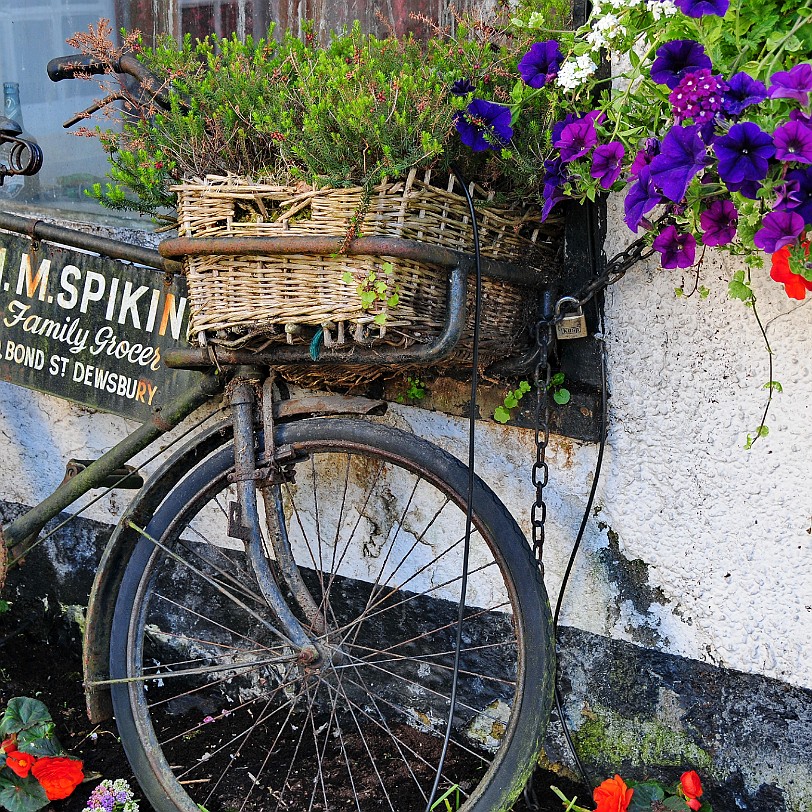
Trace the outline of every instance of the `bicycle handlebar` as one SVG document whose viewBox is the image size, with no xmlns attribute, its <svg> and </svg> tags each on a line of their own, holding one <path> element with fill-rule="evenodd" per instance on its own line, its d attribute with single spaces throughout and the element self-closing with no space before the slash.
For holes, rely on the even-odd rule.
<svg viewBox="0 0 812 812">
<path fill-rule="evenodd" d="M 158 78 L 131 54 L 125 53 L 118 58 L 108 61 L 100 60 L 88 55 L 68 55 L 51 59 L 47 66 L 47 72 L 50 79 L 55 82 L 94 75 L 113 74 L 126 74 L 137 80 L 141 88 L 160 106 L 168 109 L 170 105 L 169 96 Z M 122 96 L 116 94 L 112 94 L 100 105 L 95 105 L 72 119 L 63 126 L 69 127 L 108 102 Z"/>
<path fill-rule="evenodd" d="M 47 72 L 50 79 L 55 82 L 74 78 L 78 75 L 96 75 L 106 73 L 109 69 L 108 63 L 97 60 L 89 56 L 69 55 L 51 59 L 47 66 Z M 114 65 L 114 70 L 118 67 Z"/>
</svg>

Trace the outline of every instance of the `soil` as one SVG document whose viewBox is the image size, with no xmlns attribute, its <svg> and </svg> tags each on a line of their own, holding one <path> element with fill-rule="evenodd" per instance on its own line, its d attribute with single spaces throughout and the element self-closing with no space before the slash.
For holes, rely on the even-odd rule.
<svg viewBox="0 0 812 812">
<path fill-rule="evenodd" d="M 126 778 L 139 799 L 141 812 L 154 812 L 143 798 L 119 741 L 114 722 L 110 721 L 98 726 L 91 725 L 87 719 L 82 684 L 80 642 L 56 626 L 46 630 L 38 624 L 15 623 L 14 611 L 0 616 L 0 708 L 4 707 L 9 699 L 15 696 L 32 696 L 46 703 L 56 724 L 56 735 L 65 748 L 73 755 L 83 760 L 87 780 L 66 800 L 52 802 L 46 812 L 82 812 L 92 789 L 102 779 Z M 560 800 L 548 789 L 553 782 L 570 796 L 589 797 L 584 789 L 553 773 L 538 769 L 532 781 L 529 802 L 527 796 L 520 797 L 513 812 L 559 812 L 564 808 Z"/>
</svg>

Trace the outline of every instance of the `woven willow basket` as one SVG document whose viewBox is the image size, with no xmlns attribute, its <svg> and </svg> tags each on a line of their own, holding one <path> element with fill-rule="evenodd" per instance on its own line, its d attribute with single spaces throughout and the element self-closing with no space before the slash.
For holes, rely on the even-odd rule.
<svg viewBox="0 0 812 812">
<path fill-rule="evenodd" d="M 180 237 L 336 236 L 337 253 L 327 256 L 188 256 L 184 260 L 190 299 L 190 340 L 196 344 L 262 348 L 274 342 L 309 343 L 316 329 L 323 328 L 324 352 L 338 352 L 350 342 L 404 347 L 433 339 L 440 331 L 444 322 L 447 270 L 436 266 L 384 256 L 347 256 L 338 250 L 354 222 L 359 236 L 400 237 L 473 253 L 472 230 L 465 196 L 454 191 L 454 178 L 443 188 L 432 185 L 430 176 L 411 172 L 405 180 L 378 185 L 365 203 L 362 188 L 279 187 L 232 177 L 211 177 L 173 187 L 177 193 Z M 491 204 L 478 187 L 473 187 L 482 256 L 523 262 L 548 269 L 555 260 L 557 227 L 540 225 L 537 211 L 519 211 Z M 484 280 L 480 351 L 485 360 L 510 353 L 525 331 L 531 297 L 524 288 L 500 281 Z M 471 356 L 473 290 L 469 290 L 469 322 L 460 345 L 447 363 L 460 364 Z M 359 291 L 371 288 L 371 275 L 386 288 L 366 309 Z M 317 378 L 339 375 L 354 380 L 369 376 L 358 369 L 318 373 Z M 397 293 L 397 305 L 386 305 L 393 293 Z"/>
</svg>

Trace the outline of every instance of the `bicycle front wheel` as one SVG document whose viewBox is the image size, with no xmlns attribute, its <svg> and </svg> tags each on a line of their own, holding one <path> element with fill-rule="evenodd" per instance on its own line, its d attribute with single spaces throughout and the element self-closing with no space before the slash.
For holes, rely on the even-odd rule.
<svg viewBox="0 0 812 812">
<path fill-rule="evenodd" d="M 139 784 L 157 812 L 354 809 L 417 812 L 425 808 L 434 782 L 449 713 L 465 531 L 467 469 L 458 460 L 419 438 L 363 420 L 330 417 L 277 426 L 277 446 L 289 445 L 295 454 L 294 480 L 274 488 L 272 500 L 309 599 L 287 598 L 322 655 L 314 665 L 304 662 L 267 609 L 233 520 L 233 451 L 230 442 L 183 476 L 150 521 L 126 568 L 115 611 L 111 641 L 111 691 L 121 738 Z M 465 812 L 507 810 L 533 769 L 552 703 L 553 663 L 549 608 L 539 574 L 521 531 L 494 494 L 477 478 L 460 663 L 451 738 L 437 793 Z M 280 572 L 268 543 L 270 570 Z"/>
</svg>

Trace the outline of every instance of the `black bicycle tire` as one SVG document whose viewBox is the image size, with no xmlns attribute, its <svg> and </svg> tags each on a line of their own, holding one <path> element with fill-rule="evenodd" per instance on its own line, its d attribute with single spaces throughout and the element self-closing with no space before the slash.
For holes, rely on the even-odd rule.
<svg viewBox="0 0 812 812">
<path fill-rule="evenodd" d="M 487 485 L 476 478 L 474 499 L 475 521 L 485 528 L 497 549 L 515 594 L 516 616 L 523 656 L 518 711 L 514 710 L 507 743 L 500 748 L 493 766 L 462 808 L 467 812 L 492 812 L 509 809 L 534 768 L 552 705 L 554 661 L 551 615 L 543 584 L 526 540 L 510 514 Z M 422 439 L 390 427 L 354 418 L 318 418 L 277 426 L 277 445 L 307 443 L 333 448 L 364 448 L 371 454 L 402 460 L 432 481 L 445 483 L 459 504 L 464 500 L 468 476 L 466 467 L 454 457 Z M 155 758 L 156 740 L 150 741 L 132 698 L 139 692 L 130 684 L 111 684 L 115 715 L 124 747 L 143 792 L 157 812 L 199 812 L 198 806 L 177 783 L 164 760 Z M 133 616 L 144 568 L 154 550 L 151 540 L 141 538 L 127 566 L 116 603 L 111 639 L 110 658 L 112 679 L 127 678 L 126 666 L 131 639 Z M 178 470 L 178 485 L 159 508 L 146 530 L 153 538 L 191 497 L 184 491 L 197 487 L 195 478 L 202 481 L 217 471 L 220 476 L 231 467 L 232 451 L 227 437 L 223 447 L 190 472 Z"/>
</svg>

